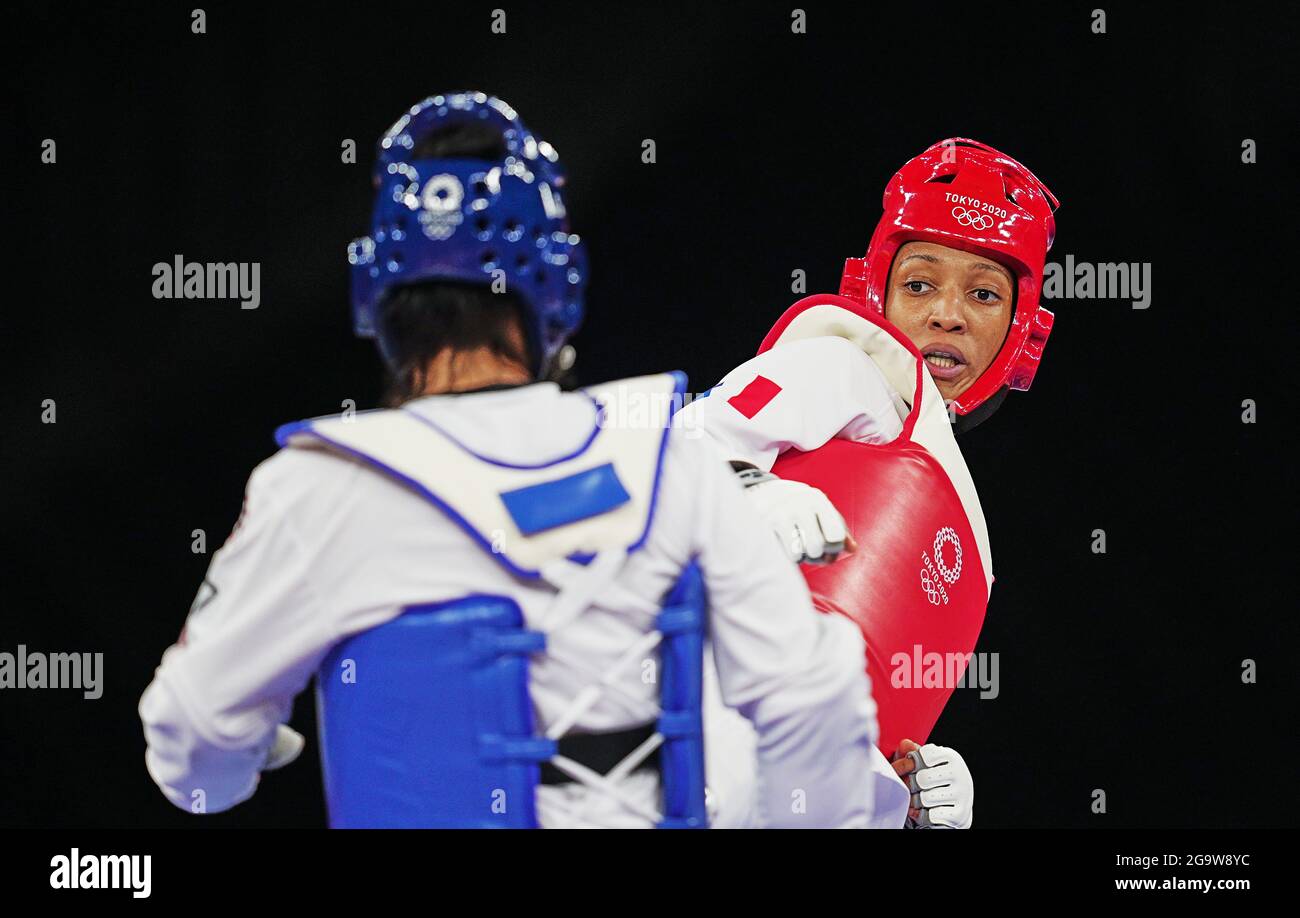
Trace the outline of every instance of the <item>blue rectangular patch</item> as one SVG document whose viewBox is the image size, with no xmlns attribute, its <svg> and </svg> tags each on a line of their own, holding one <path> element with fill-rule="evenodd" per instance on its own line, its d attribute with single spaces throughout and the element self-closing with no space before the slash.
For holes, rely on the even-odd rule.
<svg viewBox="0 0 1300 918">
<path fill-rule="evenodd" d="M 631 500 L 618 477 L 611 462 L 600 466 L 559 479 L 506 492 L 499 495 L 513 520 L 523 534 L 530 535 L 608 512 Z"/>
</svg>

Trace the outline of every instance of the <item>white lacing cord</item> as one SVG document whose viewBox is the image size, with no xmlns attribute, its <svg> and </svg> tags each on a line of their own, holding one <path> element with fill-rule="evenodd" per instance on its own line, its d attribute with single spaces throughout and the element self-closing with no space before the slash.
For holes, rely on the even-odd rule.
<svg viewBox="0 0 1300 918">
<path fill-rule="evenodd" d="M 616 785 L 631 774 L 656 750 L 663 744 L 665 737 L 660 733 L 656 732 L 641 743 L 604 776 L 605 780 Z M 568 813 L 574 821 L 589 820 L 588 813 L 593 803 L 590 798 Z M 657 824 L 661 820 L 662 815 L 639 806 L 632 809 Z"/>
<path fill-rule="evenodd" d="M 540 572 L 544 580 L 560 592 L 538 621 L 538 629 L 547 634 L 553 633 L 575 619 L 591 605 L 600 592 L 607 589 L 619 572 L 626 557 L 626 552 L 622 549 L 598 553 L 586 566 L 564 559 L 559 559 L 543 566 Z"/>
<path fill-rule="evenodd" d="M 618 682 L 607 684 L 609 692 L 619 695 L 625 703 L 631 719 L 654 720 L 659 714 L 659 706 L 654 702 L 638 695 Z M 546 655 L 550 659 L 585 675 L 598 682 L 603 676 L 598 667 L 586 660 L 548 644 Z"/>
<path fill-rule="evenodd" d="M 633 592 L 621 584 L 615 582 L 610 584 L 608 590 L 594 598 L 590 608 L 612 613 L 619 614 L 631 611 L 639 614 L 654 622 L 662 610 L 660 605 Z"/>
<path fill-rule="evenodd" d="M 631 774 L 647 758 L 664 743 L 664 736 L 657 732 L 640 744 L 605 776 L 611 780 L 620 780 Z"/>
<path fill-rule="evenodd" d="M 550 760 L 551 764 L 574 780 L 591 789 L 601 792 L 618 802 L 629 810 L 655 824 L 661 821 L 663 815 L 651 807 L 645 806 L 624 793 L 615 781 L 588 768 L 573 760 L 557 755 Z M 583 818 L 583 811 L 573 813 L 576 818 Z"/>
<path fill-rule="evenodd" d="M 544 618 L 553 620 L 554 625 L 543 628 L 549 633 L 563 624 L 562 618 L 570 619 L 587 609 L 596 609 L 620 615 L 630 612 L 638 613 L 652 622 L 662 610 L 658 603 L 630 590 L 614 580 L 627 556 L 622 550 L 601 554 L 587 566 L 563 559 L 545 564 L 540 571 L 543 579 L 562 594 L 578 589 L 581 582 L 586 588 L 581 590 L 583 604 L 566 601 L 557 612 L 555 605 L 545 613 Z"/>
<path fill-rule="evenodd" d="M 627 556 L 624 550 L 600 553 L 586 566 L 565 559 L 549 564 L 542 570 L 543 578 L 560 592 L 540 618 L 538 626 L 548 637 L 575 620 L 590 607 L 598 605 L 597 596 L 609 592 Z M 567 655 L 546 651 L 554 659 L 596 677 L 582 689 L 546 730 L 547 739 L 558 740 L 569 732 L 577 721 L 597 704 L 606 693 L 616 693 L 646 711 L 647 720 L 658 717 L 659 708 L 634 695 L 617 683 L 627 668 L 642 659 L 662 642 L 663 634 L 654 629 L 641 636 L 603 672 L 588 663 L 578 663 Z M 632 812 L 654 824 L 662 821 L 662 814 L 627 795 L 618 785 L 663 743 L 664 737 L 657 732 L 640 744 L 604 775 L 562 755 L 554 755 L 549 762 L 569 778 L 614 800 Z M 637 596 L 634 601 L 621 608 L 641 613 L 652 618 L 658 614 L 659 607 Z M 589 803 L 568 812 L 576 820 L 584 819 Z M 630 598 L 630 591 L 616 589 L 617 593 Z"/>
<path fill-rule="evenodd" d="M 662 634 L 656 630 L 640 637 L 609 667 L 602 673 L 599 679 L 582 689 L 546 732 L 547 739 L 558 739 L 569 731 L 576 722 L 598 702 L 613 682 L 630 665 L 642 659 L 662 641 Z"/>
</svg>

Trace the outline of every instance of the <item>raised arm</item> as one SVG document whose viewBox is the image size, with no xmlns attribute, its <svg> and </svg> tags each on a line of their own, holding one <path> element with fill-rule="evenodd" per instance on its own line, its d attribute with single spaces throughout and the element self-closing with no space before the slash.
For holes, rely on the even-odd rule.
<svg viewBox="0 0 1300 918">
<path fill-rule="evenodd" d="M 781 344 L 733 369 L 705 397 L 697 399 L 677 416 L 677 427 L 701 430 L 716 442 L 728 460 L 745 461 L 767 472 L 786 449 L 813 450 L 836 436 L 861 442 L 880 443 L 892 441 L 902 430 L 900 408 L 904 408 L 873 361 L 849 340 L 836 337 L 817 337 Z"/>
</svg>

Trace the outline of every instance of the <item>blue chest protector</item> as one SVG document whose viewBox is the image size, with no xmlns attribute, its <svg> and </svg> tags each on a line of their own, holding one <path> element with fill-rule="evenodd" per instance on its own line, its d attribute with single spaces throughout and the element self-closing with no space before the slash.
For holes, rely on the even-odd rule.
<svg viewBox="0 0 1300 918">
<path fill-rule="evenodd" d="M 546 651 L 545 633 L 527 628 L 519 605 L 507 596 L 473 595 L 452 601 L 410 607 L 392 621 L 343 641 L 329 653 L 318 671 L 317 702 L 325 788 L 331 827 L 536 827 L 535 795 L 543 761 L 583 780 L 579 767 L 558 756 L 558 736 L 539 734 L 529 692 L 529 659 Z M 396 478 L 443 511 L 514 574 L 559 584 L 582 576 L 586 566 L 624 557 L 644 544 L 651 523 L 674 397 L 646 424 L 609 424 L 608 411 L 629 393 L 680 395 L 685 379 L 674 373 L 591 388 L 595 424 L 591 438 L 578 453 L 538 467 L 509 466 L 472 453 L 437 427 L 436 414 L 395 411 L 368 412 L 355 419 L 323 418 L 282 427 L 276 434 L 282 445 L 337 450 Z M 659 751 L 662 800 L 654 822 L 664 828 L 706 827 L 700 685 L 707 607 L 700 571 L 692 564 L 685 569 L 653 619 L 659 657 L 659 711 L 653 736 L 634 756 Z M 458 469 L 452 486 L 447 486 L 449 468 Z M 564 604 L 566 590 L 560 586 L 556 605 Z"/>
</svg>

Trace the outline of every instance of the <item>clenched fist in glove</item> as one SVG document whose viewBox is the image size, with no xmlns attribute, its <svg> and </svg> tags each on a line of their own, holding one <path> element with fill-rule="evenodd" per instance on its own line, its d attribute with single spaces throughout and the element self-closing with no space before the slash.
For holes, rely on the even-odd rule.
<svg viewBox="0 0 1300 918">
<path fill-rule="evenodd" d="M 972 825 L 974 791 L 973 778 L 962 757 L 951 748 L 934 744 L 919 745 L 910 740 L 902 740 L 893 762 L 895 771 L 908 786 L 912 793 L 907 822 L 910 828 L 945 828 L 968 829 Z"/>
<path fill-rule="evenodd" d="M 281 724 L 277 726 L 272 745 L 268 752 L 267 759 L 262 767 L 263 771 L 275 770 L 285 766 L 297 759 L 305 745 L 305 738 L 296 731 L 285 725 Z"/>
<path fill-rule="evenodd" d="M 831 563 L 842 553 L 853 551 L 856 547 L 841 515 L 822 491 L 801 482 L 786 480 L 747 464 L 733 463 L 739 478 L 762 518 L 772 529 L 788 556 L 796 563 Z"/>
</svg>

